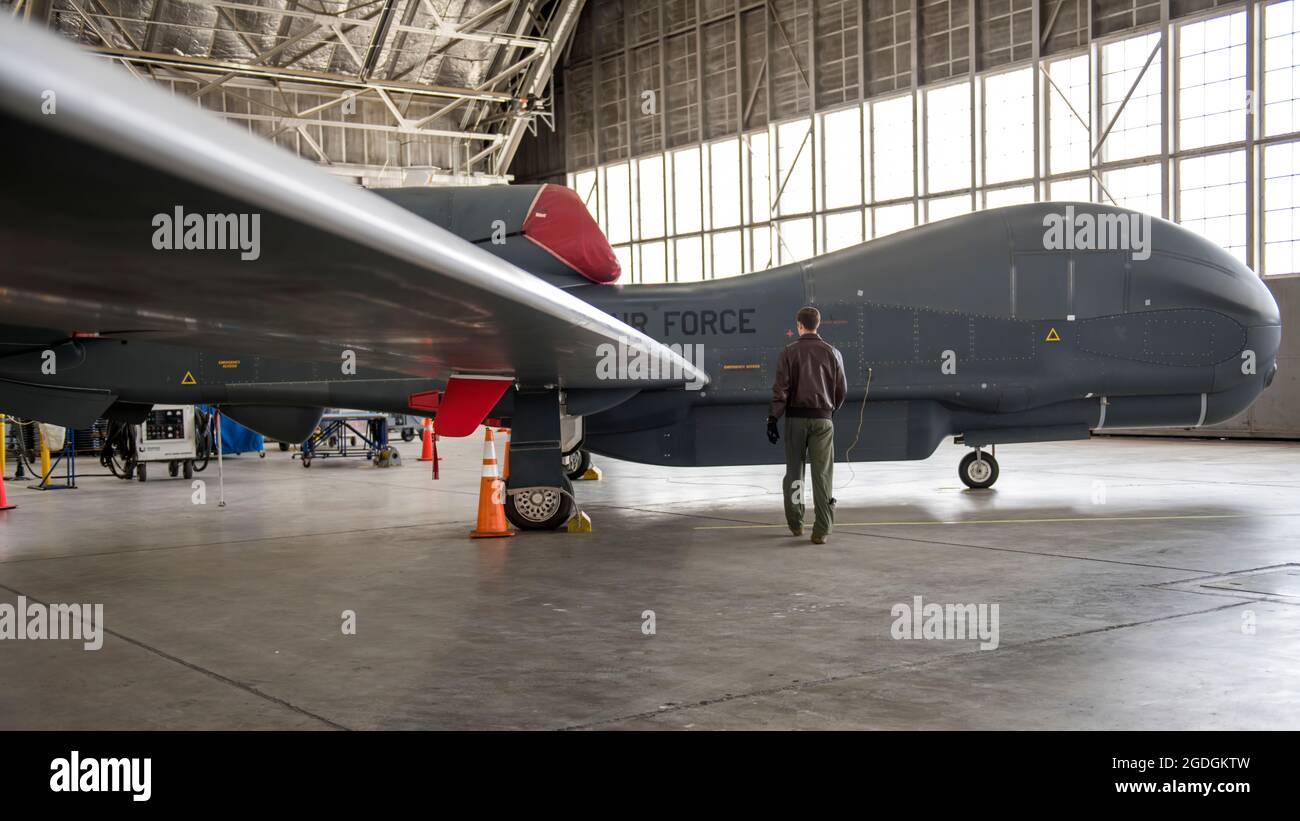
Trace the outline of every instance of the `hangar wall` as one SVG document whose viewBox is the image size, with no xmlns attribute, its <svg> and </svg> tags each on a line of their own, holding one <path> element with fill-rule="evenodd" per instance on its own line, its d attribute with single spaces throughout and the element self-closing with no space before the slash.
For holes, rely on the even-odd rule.
<svg viewBox="0 0 1300 821">
<path fill-rule="evenodd" d="M 1244 25 L 1245 97 L 1258 93 L 1282 54 L 1295 51 L 1296 39 L 1276 36 L 1294 13 L 1278 0 L 679 0 L 590 0 L 556 80 L 557 131 L 542 130 L 523 144 L 511 170 L 520 182 L 560 182 L 580 188 L 634 282 L 681 281 L 753 271 L 964 211 L 1024 200 L 1083 199 L 1127 205 L 1182 222 L 1197 231 L 1185 182 L 1213 159 L 1231 158 L 1235 176 L 1245 239 L 1220 240 L 1256 270 L 1265 270 L 1289 328 L 1300 327 L 1300 255 L 1274 256 L 1262 237 L 1264 228 L 1291 222 L 1290 211 L 1275 211 L 1287 192 L 1279 192 L 1267 213 L 1263 195 L 1299 136 L 1281 115 L 1265 118 L 1241 102 L 1229 113 L 1249 121 L 1241 135 L 1197 148 L 1182 133 L 1195 101 L 1181 83 L 1195 71 L 1190 24 L 1234 14 Z M 995 132 L 989 107 L 998 93 L 990 80 L 1033 66 L 1033 170 L 1010 183 L 988 174 L 993 148 L 1011 132 Z M 1236 435 L 1300 437 L 1300 346 L 1288 333 L 1276 383 L 1247 415 L 1219 427 Z M 955 136 L 970 122 L 970 159 L 964 191 L 937 185 L 928 158 L 940 92 L 963 108 L 957 120 L 939 121 Z M 879 149 L 886 127 L 884 104 L 910 98 L 910 189 L 881 197 Z M 851 164 L 837 163 L 828 118 L 854 110 L 864 150 L 855 171 L 865 178 L 861 198 L 849 206 L 827 204 L 826 182 Z M 714 145 L 741 138 L 741 182 L 744 192 L 737 229 L 718 232 L 708 216 L 716 194 Z M 1078 170 L 1055 169 L 1057 119 L 1072 101 L 1087 122 L 1086 139 L 1101 149 Z M 704 216 L 684 231 L 673 216 L 679 157 L 698 164 Z M 653 169 L 667 224 L 654 235 L 638 225 L 638 196 L 645 196 L 646 168 Z M 1123 152 L 1144 125 L 1134 121 L 1138 107 L 1152 107 L 1159 136 L 1154 149 Z M 616 239 L 605 170 L 621 169 L 619 195 L 632 198 Z M 1082 103 L 1060 69 L 1075 56 L 1083 60 Z M 753 191 L 770 180 L 772 211 L 759 213 Z M 728 247 L 724 264 L 717 243 L 724 236 L 741 235 L 741 250 Z M 797 208 L 786 208 L 797 185 L 809 185 Z M 1224 199 L 1220 189 L 1206 183 L 1203 200 Z M 704 259 L 685 265 L 673 257 L 685 250 Z M 812 154 L 813 171 L 801 170 L 799 152 Z M 970 93 L 947 94 L 958 83 Z M 808 148 L 794 145 L 806 131 Z"/>
</svg>

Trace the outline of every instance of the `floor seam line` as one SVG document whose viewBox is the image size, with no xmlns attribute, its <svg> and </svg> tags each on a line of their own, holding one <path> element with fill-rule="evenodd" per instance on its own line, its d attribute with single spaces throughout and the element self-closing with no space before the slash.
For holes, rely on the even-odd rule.
<svg viewBox="0 0 1300 821">
<path fill-rule="evenodd" d="M 350 730 L 350 728 L 298 706 L 288 701 L 264 692 L 256 688 L 178 657 L 114 630 L 112 630 L 101 624 L 100 628 L 103 632 L 154 654 L 161 658 L 199 673 L 219 682 L 256 696 L 339 730 Z M 49 606 L 43 600 L 23 593 L 1 582 L 0 588 L 39 604 Z"/>
<path fill-rule="evenodd" d="M 778 687 L 764 688 L 743 693 L 701 700 L 688 704 L 580 724 L 555 728 L 560 731 L 589 729 L 632 720 L 655 717 L 694 708 L 711 706 L 738 700 L 799 691 L 841 682 L 868 678 L 876 675 L 931 666 L 948 661 L 957 662 L 979 658 L 984 654 L 980 652 L 963 651 L 915 662 L 903 662 L 870 670 L 827 677 Z M 1029 640 L 1006 648 L 1009 653 L 1046 643 L 1152 624 L 1179 618 L 1206 614 L 1256 603 L 1254 599 L 1235 602 L 1201 610 L 1162 616 L 1146 620 L 1107 626 Z"/>
</svg>

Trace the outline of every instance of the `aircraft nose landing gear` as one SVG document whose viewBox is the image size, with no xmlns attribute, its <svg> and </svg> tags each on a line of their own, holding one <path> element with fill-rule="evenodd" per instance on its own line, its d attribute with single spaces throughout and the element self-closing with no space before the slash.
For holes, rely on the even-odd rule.
<svg viewBox="0 0 1300 821">
<path fill-rule="evenodd" d="M 999 475 L 999 466 L 994 456 L 977 447 L 960 461 L 958 472 L 959 477 L 965 485 L 972 489 L 985 489 L 991 487 L 996 481 Z"/>
</svg>

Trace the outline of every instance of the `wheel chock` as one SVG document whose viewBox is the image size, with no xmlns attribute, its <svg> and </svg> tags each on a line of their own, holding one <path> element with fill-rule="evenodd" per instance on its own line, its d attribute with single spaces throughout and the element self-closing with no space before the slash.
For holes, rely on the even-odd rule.
<svg viewBox="0 0 1300 821">
<path fill-rule="evenodd" d="M 580 478 L 585 481 L 598 481 L 603 477 L 603 473 L 600 468 L 594 465 L 590 465 Z"/>
<path fill-rule="evenodd" d="M 576 515 L 571 518 L 567 524 L 566 530 L 571 533 L 589 533 L 593 532 L 593 526 L 591 518 L 585 512 L 579 511 Z"/>
</svg>

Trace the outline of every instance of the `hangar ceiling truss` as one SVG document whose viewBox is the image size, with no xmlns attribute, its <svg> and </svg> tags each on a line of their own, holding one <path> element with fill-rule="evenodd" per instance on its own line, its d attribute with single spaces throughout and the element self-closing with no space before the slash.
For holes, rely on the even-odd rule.
<svg viewBox="0 0 1300 821">
<path fill-rule="evenodd" d="M 573 32 L 585 0 L 141 0 L 0 0 L 14 16 L 52 27 L 143 79 L 164 83 L 203 106 L 337 171 L 376 185 L 410 183 L 412 169 L 427 173 L 427 182 L 502 180 L 524 133 L 536 129 L 539 119 L 552 128 L 548 91 L 556 63 Z"/>
</svg>

